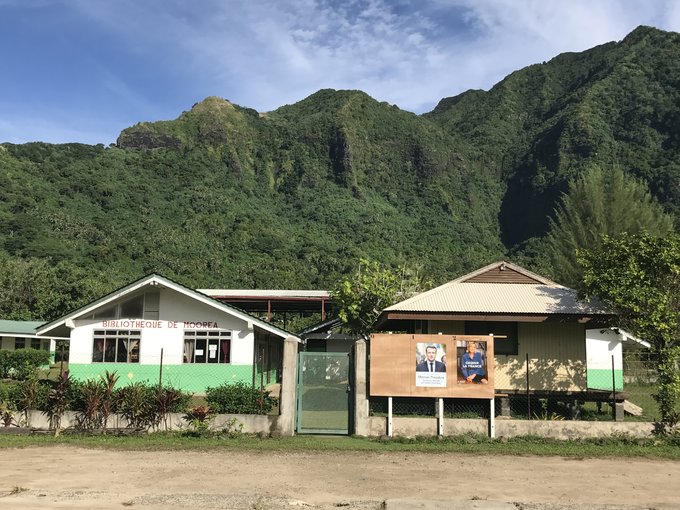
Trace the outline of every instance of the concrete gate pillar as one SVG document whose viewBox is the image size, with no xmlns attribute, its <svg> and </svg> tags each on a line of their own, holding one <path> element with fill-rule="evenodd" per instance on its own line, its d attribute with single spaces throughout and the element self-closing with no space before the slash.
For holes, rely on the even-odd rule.
<svg viewBox="0 0 680 510">
<path fill-rule="evenodd" d="M 367 390 L 367 348 L 365 339 L 361 339 L 355 342 L 354 371 L 354 434 L 361 436 L 369 436 L 370 430 L 368 416 L 368 410 L 369 404 Z"/>
<path fill-rule="evenodd" d="M 299 341 L 295 338 L 289 335 L 284 341 L 282 368 L 282 372 L 280 406 L 280 413 L 276 425 L 276 432 L 281 435 L 286 436 L 293 436 L 295 432 L 296 412 L 296 398 L 298 349 Z"/>
</svg>

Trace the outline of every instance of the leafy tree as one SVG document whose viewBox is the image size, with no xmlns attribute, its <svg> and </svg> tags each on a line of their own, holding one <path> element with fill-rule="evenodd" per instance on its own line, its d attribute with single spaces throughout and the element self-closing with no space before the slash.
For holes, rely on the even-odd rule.
<svg viewBox="0 0 680 510">
<path fill-rule="evenodd" d="M 679 415 L 677 406 L 680 393 L 680 371 L 678 364 L 680 357 L 680 236 L 676 234 L 665 237 L 655 237 L 645 233 L 635 235 L 623 234 L 617 237 L 604 237 L 599 249 L 579 251 L 579 260 L 584 266 L 584 290 L 586 297 L 597 296 L 610 302 L 616 309 L 622 326 L 650 342 L 652 354 L 656 357 L 658 377 L 657 392 L 654 396 L 659 405 L 663 430 L 668 431 L 678 424 Z"/>
<path fill-rule="evenodd" d="M 75 266 L 73 263 L 61 262 L 54 264 L 47 258 L 24 258 L 3 256 L 0 251 L 0 318 L 11 320 L 53 320 L 121 286 L 125 282 L 120 275 L 89 270 Z"/>
<path fill-rule="evenodd" d="M 576 252 L 580 249 L 597 249 L 601 242 L 602 235 L 615 236 L 625 232 L 632 234 L 646 231 L 653 235 L 663 236 L 673 231 L 673 220 L 651 196 L 645 184 L 625 175 L 621 169 L 616 167 L 607 172 L 596 166 L 590 169 L 577 179 L 570 182 L 569 189 L 555 211 L 555 219 L 550 221 L 550 230 L 547 237 L 547 250 L 553 270 L 553 278 L 567 285 L 577 286 L 581 280 L 581 268 L 576 259 Z"/>
<path fill-rule="evenodd" d="M 367 338 L 373 325 L 383 309 L 393 304 L 399 299 L 405 299 L 422 290 L 430 282 L 425 282 L 416 270 L 410 269 L 403 266 L 399 271 L 394 271 L 381 265 L 377 262 L 361 258 L 353 273 L 348 277 L 341 280 L 331 292 L 332 299 L 338 308 L 338 316 L 350 332 Z"/>
</svg>

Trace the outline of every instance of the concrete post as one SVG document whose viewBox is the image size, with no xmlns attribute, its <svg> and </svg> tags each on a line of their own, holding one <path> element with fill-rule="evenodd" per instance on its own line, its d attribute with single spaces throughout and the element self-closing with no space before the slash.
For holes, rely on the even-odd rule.
<svg viewBox="0 0 680 510">
<path fill-rule="evenodd" d="M 437 435 L 441 438 L 444 434 L 444 398 L 436 398 L 437 406 L 437 418 L 438 428 Z"/>
<path fill-rule="evenodd" d="M 623 421 L 624 419 L 624 402 L 616 402 L 613 411 L 614 420 L 618 422 L 619 421 Z"/>
<path fill-rule="evenodd" d="M 297 365 L 298 357 L 297 355 L 299 343 L 296 338 L 289 336 L 284 341 L 282 368 L 281 397 L 280 400 L 280 414 L 276 423 L 276 432 L 283 436 L 293 436 L 295 432 L 296 408 Z"/>
<path fill-rule="evenodd" d="M 501 416 L 506 417 L 511 417 L 511 413 L 509 397 L 505 396 L 506 397 L 495 397 L 500 401 L 501 415 Z"/>
<path fill-rule="evenodd" d="M 490 411 L 489 420 L 489 438 L 494 439 L 496 434 L 495 421 L 495 397 L 488 400 L 490 404 L 489 413 Z"/>
<path fill-rule="evenodd" d="M 366 342 L 363 338 L 355 342 L 354 373 L 354 434 L 361 436 L 369 436 L 368 406 L 369 406 L 367 391 L 367 351 Z"/>
</svg>

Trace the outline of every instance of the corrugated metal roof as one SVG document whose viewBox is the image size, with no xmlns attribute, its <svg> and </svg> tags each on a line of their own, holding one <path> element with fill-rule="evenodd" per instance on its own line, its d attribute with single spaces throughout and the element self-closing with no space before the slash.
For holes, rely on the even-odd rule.
<svg viewBox="0 0 680 510">
<path fill-rule="evenodd" d="M 46 323 L 43 321 L 24 321 L 4 320 L 0 320 L 0 335 L 8 334 L 9 335 L 15 334 L 30 335 L 35 335 L 38 327 Z"/>
<path fill-rule="evenodd" d="M 600 303 L 584 303 L 578 300 L 576 291 L 560 286 L 517 284 L 469 283 L 451 283 L 416 296 L 387 308 L 386 311 L 437 312 L 486 313 L 558 314 L 610 314 L 613 313 Z"/>
<path fill-rule="evenodd" d="M 576 291 L 563 286 L 514 264 L 504 261 L 498 261 L 440 286 L 412 297 L 385 309 L 386 312 L 425 312 L 527 314 L 565 314 L 610 315 L 614 313 L 608 306 L 600 301 L 592 300 L 586 303 L 579 300 Z M 506 267 L 536 280 L 537 284 L 519 283 L 510 283 L 474 282 L 469 280 L 493 269 Z"/>
</svg>

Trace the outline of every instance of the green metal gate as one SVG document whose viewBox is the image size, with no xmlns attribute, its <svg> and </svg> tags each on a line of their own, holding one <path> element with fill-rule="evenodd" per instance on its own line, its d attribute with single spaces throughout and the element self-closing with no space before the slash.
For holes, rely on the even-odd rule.
<svg viewBox="0 0 680 510">
<path fill-rule="evenodd" d="M 350 356 L 346 353 L 310 352 L 300 352 L 298 362 L 297 405 L 297 421 L 296 428 L 298 433 L 337 434 L 349 434 L 350 374 Z"/>
</svg>

